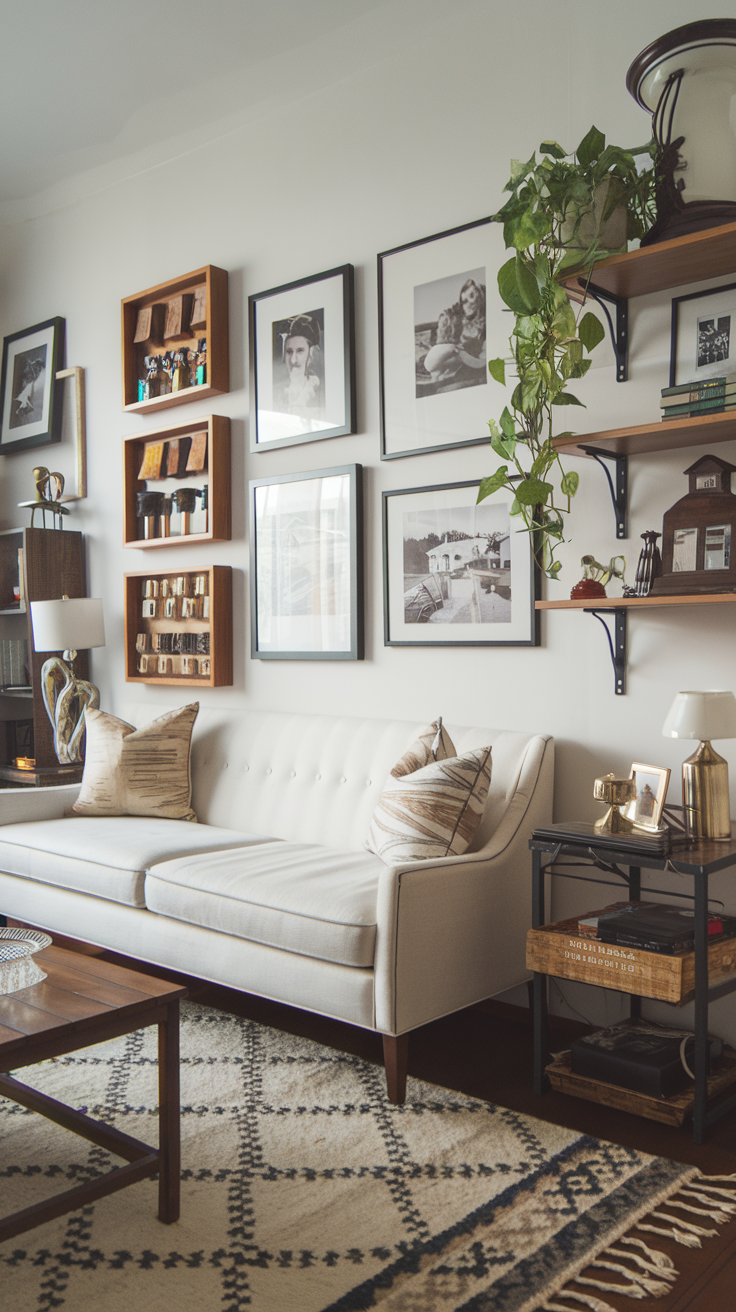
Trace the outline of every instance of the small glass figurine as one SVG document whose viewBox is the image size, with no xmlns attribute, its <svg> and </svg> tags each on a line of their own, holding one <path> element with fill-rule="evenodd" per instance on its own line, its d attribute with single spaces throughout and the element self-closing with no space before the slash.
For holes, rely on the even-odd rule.
<svg viewBox="0 0 736 1312">
<path fill-rule="evenodd" d="M 166 371 L 164 363 L 161 357 L 154 355 L 145 358 L 147 370 L 142 399 L 147 400 L 166 395 L 171 391 L 170 380 Z"/>
<path fill-rule="evenodd" d="M 190 372 L 188 362 L 189 352 L 188 348 L 182 348 L 177 350 L 174 356 L 172 376 L 172 391 L 175 392 L 188 388 L 191 384 Z"/>
<path fill-rule="evenodd" d="M 614 577 L 623 581 L 626 564 L 624 556 L 616 556 L 612 558 L 607 566 L 602 565 L 590 555 L 585 555 L 580 559 L 584 569 L 583 577 L 573 588 L 570 595 L 571 599 L 592 599 L 606 597 L 605 585 Z"/>
<path fill-rule="evenodd" d="M 206 383 L 207 379 L 207 350 L 206 337 L 198 340 L 195 359 L 196 363 L 195 368 L 195 377 L 196 385 L 202 385 Z"/>
</svg>

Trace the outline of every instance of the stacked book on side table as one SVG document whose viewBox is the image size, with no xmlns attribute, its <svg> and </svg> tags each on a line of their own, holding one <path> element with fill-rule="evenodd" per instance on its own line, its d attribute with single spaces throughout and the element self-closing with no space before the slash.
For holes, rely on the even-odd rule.
<svg viewBox="0 0 736 1312">
<path fill-rule="evenodd" d="M 736 372 L 711 379 L 680 384 L 662 389 L 660 405 L 662 420 L 693 417 L 697 415 L 713 414 L 736 409 Z"/>
</svg>

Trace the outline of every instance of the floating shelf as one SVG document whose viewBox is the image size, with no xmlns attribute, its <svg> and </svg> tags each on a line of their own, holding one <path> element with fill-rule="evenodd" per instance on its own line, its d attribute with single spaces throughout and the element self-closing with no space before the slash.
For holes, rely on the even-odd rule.
<svg viewBox="0 0 736 1312">
<path fill-rule="evenodd" d="M 567 455 L 591 456 L 584 448 L 595 446 L 601 454 L 632 455 L 695 446 L 704 446 L 736 439 L 736 411 L 693 417 L 665 422 L 661 421 L 632 427 L 607 430 L 553 440 L 555 448 Z"/>
<path fill-rule="evenodd" d="M 535 602 L 535 609 L 575 609 L 588 611 L 632 609 L 651 607 L 732 603 L 736 602 L 736 592 L 711 594 L 695 594 L 676 596 L 658 596 L 636 597 L 543 600 Z"/>
<path fill-rule="evenodd" d="M 736 270 L 736 222 L 691 234 L 606 259 L 595 265 L 591 277 L 591 285 L 613 296 L 629 299 L 716 277 Z M 579 273 L 565 277 L 565 285 L 576 292 L 580 289 L 581 279 Z"/>
<path fill-rule="evenodd" d="M 231 539 L 230 419 L 225 416 L 213 415 L 192 424 L 157 431 L 145 430 L 124 438 L 124 542 L 125 548 L 148 549 L 175 544 L 180 545 Z M 201 498 L 203 488 L 209 496 L 206 514 L 200 511 L 201 531 L 146 538 L 141 536 L 141 521 L 136 514 L 136 493 L 159 488 L 169 497 L 174 489 L 185 487 L 197 487 Z M 198 472 L 175 479 L 164 474 L 144 481 L 139 478 L 145 448 L 150 445 L 164 447 L 162 469 L 166 463 L 167 446 L 169 442 L 190 439 L 199 434 L 205 435 L 207 445 L 203 468 Z"/>
</svg>

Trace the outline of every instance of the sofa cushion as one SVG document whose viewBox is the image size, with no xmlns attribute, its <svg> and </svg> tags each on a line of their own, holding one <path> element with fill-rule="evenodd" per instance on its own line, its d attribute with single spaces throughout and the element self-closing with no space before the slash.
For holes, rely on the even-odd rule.
<svg viewBox="0 0 736 1312">
<path fill-rule="evenodd" d="M 158 914 L 326 961 L 361 967 L 372 966 L 375 946 L 377 887 L 383 866 L 377 857 L 364 853 L 338 851 L 314 845 L 280 842 L 259 846 L 179 858 L 153 866 L 145 879 L 146 907 Z"/>
<path fill-rule="evenodd" d="M 174 820 L 139 817 L 74 817 L 0 826 L 0 869 L 7 873 L 20 875 L 71 890 L 89 893 L 130 906 L 145 907 L 143 875 L 150 865 L 178 856 L 271 841 L 255 834 L 203 825 L 191 825 Z"/>
<path fill-rule="evenodd" d="M 191 808 L 190 750 L 192 731 L 199 707 L 198 702 L 169 712 L 139 730 L 114 716 L 96 709 L 86 711 L 86 758 L 79 797 L 72 807 L 76 814 L 87 816 L 148 816 L 196 822 L 197 816 Z"/>
<path fill-rule="evenodd" d="M 437 761 L 397 778 L 392 771 L 373 816 L 365 846 L 387 864 L 396 865 L 402 862 L 462 854 L 468 848 L 482 817 L 491 777 L 491 747 L 476 749 L 463 755 Z"/>
</svg>

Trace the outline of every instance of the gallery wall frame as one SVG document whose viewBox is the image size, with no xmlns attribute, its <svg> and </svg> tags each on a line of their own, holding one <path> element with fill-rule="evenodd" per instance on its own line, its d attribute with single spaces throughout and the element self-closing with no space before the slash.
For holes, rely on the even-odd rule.
<svg viewBox="0 0 736 1312">
<path fill-rule="evenodd" d="M 249 297 L 250 417 L 250 450 L 254 452 L 356 433 L 354 268 L 348 264 Z"/>
<path fill-rule="evenodd" d="M 350 464 L 300 473 L 291 473 L 252 480 L 249 485 L 250 515 L 249 531 L 250 555 L 251 654 L 253 658 L 291 660 L 361 660 L 364 655 L 362 465 Z"/>
<path fill-rule="evenodd" d="M 510 514 L 512 498 L 505 488 L 476 504 L 480 479 L 383 492 L 384 641 L 386 646 L 538 646 L 540 641 L 539 614 L 535 608 L 541 578 L 528 533 L 520 532 Z"/>
<path fill-rule="evenodd" d="M 65 319 L 55 317 L 5 337 L 3 345 L 2 369 L 0 377 L 0 453 L 8 454 L 60 442 L 62 434 L 62 405 L 56 376 L 64 367 L 65 335 Z"/>
<path fill-rule="evenodd" d="M 500 233 L 489 217 L 378 254 L 379 361 L 381 406 L 381 459 L 392 459 L 490 442 L 488 423 L 496 403 L 488 368 L 490 334 L 493 344 L 490 355 L 508 354 L 508 331 L 501 312 L 489 314 L 487 290 L 491 279 L 494 298 Z"/>
<path fill-rule="evenodd" d="M 670 367 L 669 386 L 673 387 L 688 383 L 697 385 L 710 379 L 736 373 L 736 281 L 719 287 L 688 293 L 672 299 Z"/>
</svg>

